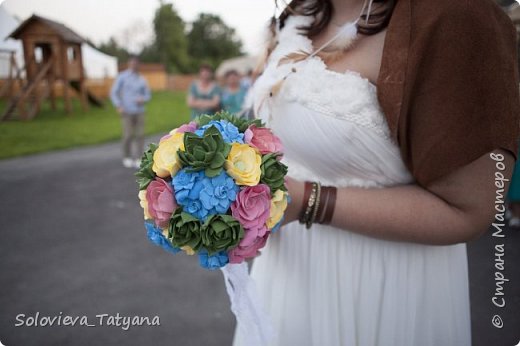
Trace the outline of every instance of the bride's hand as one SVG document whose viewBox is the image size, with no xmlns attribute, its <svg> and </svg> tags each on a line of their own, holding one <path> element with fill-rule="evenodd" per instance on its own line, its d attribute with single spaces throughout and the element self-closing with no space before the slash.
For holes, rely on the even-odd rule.
<svg viewBox="0 0 520 346">
<path fill-rule="evenodd" d="M 304 192 L 304 183 L 293 179 L 287 176 L 286 180 L 286 184 L 291 201 L 288 205 L 287 209 L 285 213 L 284 224 L 294 221 L 299 219 L 300 212 L 301 212 L 303 196 Z"/>
</svg>

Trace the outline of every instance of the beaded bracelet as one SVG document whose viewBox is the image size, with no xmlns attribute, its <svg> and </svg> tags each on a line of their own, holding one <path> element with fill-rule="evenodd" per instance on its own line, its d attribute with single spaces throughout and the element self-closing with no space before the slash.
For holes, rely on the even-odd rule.
<svg viewBox="0 0 520 346">
<path fill-rule="evenodd" d="M 319 208 L 320 204 L 321 192 L 321 187 L 320 183 L 316 183 L 317 189 L 316 187 L 316 192 L 314 198 L 312 206 L 312 213 L 310 219 L 308 219 L 306 225 L 307 229 L 310 229 L 313 223 L 315 222 Z"/>
<path fill-rule="evenodd" d="M 302 205 L 306 206 L 301 215 L 299 220 L 301 224 L 305 224 L 309 229 L 312 224 L 312 218 L 315 212 L 315 206 L 317 202 L 317 193 L 320 188 L 320 184 L 315 182 L 311 183 L 306 181 L 305 185 L 304 200 Z"/>
</svg>

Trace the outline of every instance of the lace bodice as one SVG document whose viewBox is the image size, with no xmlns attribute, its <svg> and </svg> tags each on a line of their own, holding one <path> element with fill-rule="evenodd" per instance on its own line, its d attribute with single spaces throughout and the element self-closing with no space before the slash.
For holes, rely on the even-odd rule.
<svg viewBox="0 0 520 346">
<path fill-rule="evenodd" d="M 300 50 L 309 52 L 313 50 L 312 43 L 308 38 L 298 33 L 298 27 L 308 25 L 313 18 L 301 16 L 291 16 L 279 34 L 277 46 L 270 56 L 265 71 L 255 84 L 254 105 L 258 117 L 268 124 L 284 143 L 286 150 L 285 159 L 290 168 L 289 174 L 297 179 L 308 180 L 319 179 L 322 183 L 340 186 L 382 186 L 410 182 L 412 179 L 400 156 L 399 149 L 390 136 L 388 126 L 377 99 L 377 87 L 357 72 L 349 71 L 342 73 L 329 70 L 319 56 L 295 63 L 278 64 L 281 58 Z M 269 96 L 273 85 L 287 76 L 279 92 L 273 96 Z"/>
</svg>

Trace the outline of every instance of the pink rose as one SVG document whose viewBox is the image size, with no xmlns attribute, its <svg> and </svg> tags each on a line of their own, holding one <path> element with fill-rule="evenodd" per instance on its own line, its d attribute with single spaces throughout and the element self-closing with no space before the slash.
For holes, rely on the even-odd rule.
<svg viewBox="0 0 520 346">
<path fill-rule="evenodd" d="M 160 228 L 164 228 L 168 226 L 170 218 L 173 212 L 177 207 L 172 188 L 170 184 L 160 178 L 155 178 L 148 186 L 146 190 L 146 197 L 148 204 L 148 210 L 151 217 L 155 220 L 155 224 Z"/>
<path fill-rule="evenodd" d="M 181 125 L 179 128 L 173 130 L 168 134 L 164 135 L 160 140 L 161 143 L 164 140 L 166 140 L 171 137 L 173 133 L 177 133 L 194 132 L 197 130 L 198 126 L 194 121 L 189 122 L 191 123 Z"/>
<path fill-rule="evenodd" d="M 192 121 L 190 123 L 181 125 L 176 131 L 177 133 L 194 132 L 197 130 L 198 126 L 196 122 Z"/>
<path fill-rule="evenodd" d="M 270 214 L 270 202 L 271 198 L 270 189 L 266 184 L 260 184 L 255 186 L 248 186 L 244 188 L 238 193 L 235 201 L 231 205 L 232 216 L 240 222 L 246 231 L 254 231 L 257 233 L 266 226 L 265 224 Z"/>
<path fill-rule="evenodd" d="M 246 247 L 248 247 L 254 243 L 257 239 L 257 238 L 262 237 L 270 230 L 268 228 L 265 224 L 264 227 L 257 229 L 244 229 L 245 233 L 244 238 L 240 241 L 239 246 Z"/>
<path fill-rule="evenodd" d="M 269 128 L 258 128 L 254 125 L 252 125 L 244 132 L 244 139 L 245 143 L 249 144 L 253 147 L 257 148 L 261 154 L 276 153 L 283 153 L 283 146 L 279 138 L 273 134 Z"/>
<path fill-rule="evenodd" d="M 233 249 L 228 252 L 229 262 L 234 264 L 241 263 L 246 259 L 252 258 L 256 256 L 258 251 L 265 246 L 268 237 L 271 232 L 265 232 L 264 236 L 255 238 L 254 242 L 248 246 L 242 246 L 240 245 Z"/>
<path fill-rule="evenodd" d="M 171 134 L 168 134 L 164 135 L 162 138 L 161 136 L 160 142 L 161 142 L 165 140 L 166 140 L 171 137 Z"/>
</svg>

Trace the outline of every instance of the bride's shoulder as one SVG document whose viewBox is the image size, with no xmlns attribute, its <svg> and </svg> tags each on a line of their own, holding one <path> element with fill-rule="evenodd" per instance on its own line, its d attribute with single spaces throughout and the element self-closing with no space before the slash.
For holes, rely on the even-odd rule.
<svg viewBox="0 0 520 346">
<path fill-rule="evenodd" d="M 494 0 L 462 0 L 458 1 L 448 0 L 438 0 L 434 1 L 428 0 L 415 0 L 409 2 L 411 7 L 412 21 L 417 29 L 437 28 L 442 31 L 454 29 L 457 30 L 473 30 L 477 31 L 484 30 L 492 30 L 498 26 L 509 29 L 513 27 L 511 19 L 499 5 Z"/>
</svg>

